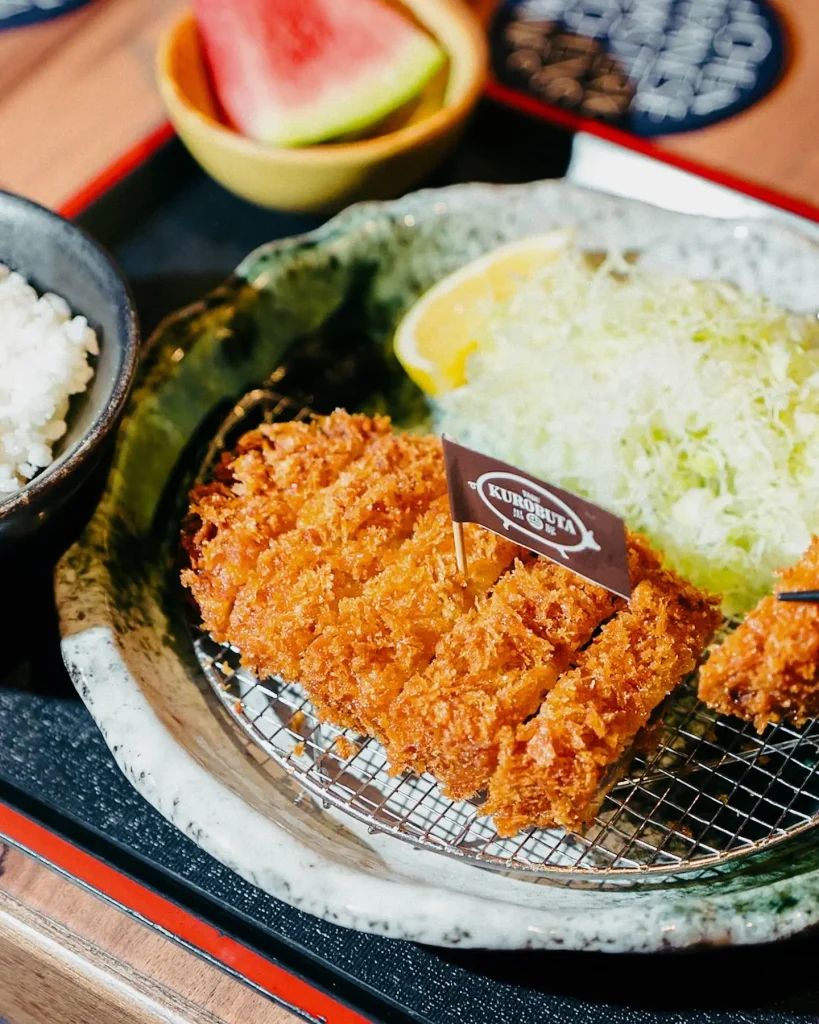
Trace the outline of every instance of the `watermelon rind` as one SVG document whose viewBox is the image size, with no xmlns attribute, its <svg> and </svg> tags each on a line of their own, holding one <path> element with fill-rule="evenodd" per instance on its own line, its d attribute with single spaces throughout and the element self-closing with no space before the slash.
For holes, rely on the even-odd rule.
<svg viewBox="0 0 819 1024">
<path fill-rule="evenodd" d="M 299 147 L 318 143 L 354 133 L 370 127 L 407 103 L 420 93 L 446 62 L 446 53 L 433 39 L 419 33 L 404 43 L 398 52 L 391 54 L 389 59 L 375 68 L 363 68 L 357 77 L 351 76 L 340 90 L 334 85 L 332 94 L 317 99 L 294 110 L 268 110 L 252 127 L 252 135 L 259 142 L 276 147 Z"/>
</svg>

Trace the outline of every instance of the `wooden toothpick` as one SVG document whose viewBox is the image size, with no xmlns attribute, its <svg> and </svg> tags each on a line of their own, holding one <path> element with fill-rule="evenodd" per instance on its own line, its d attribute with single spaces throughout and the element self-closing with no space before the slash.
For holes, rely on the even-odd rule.
<svg viewBox="0 0 819 1024">
<path fill-rule="evenodd" d="M 460 522 L 452 521 L 455 550 L 456 564 L 459 571 L 466 579 L 467 576 L 467 565 L 464 540 L 464 525 Z"/>
</svg>

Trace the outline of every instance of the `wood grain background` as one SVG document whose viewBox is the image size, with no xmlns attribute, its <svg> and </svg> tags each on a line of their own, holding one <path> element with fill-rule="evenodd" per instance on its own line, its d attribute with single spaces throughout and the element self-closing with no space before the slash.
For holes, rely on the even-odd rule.
<svg viewBox="0 0 819 1024">
<path fill-rule="evenodd" d="M 0 1013 L 11 1024 L 146 1024 L 160 1020 L 169 1024 L 295 1024 L 300 1019 L 217 967 L 202 960 L 155 931 L 15 849 L 0 844 Z"/>
<path fill-rule="evenodd" d="M 180 0 L 96 0 L 76 12 L 38 25 L 0 32 L 0 140 L 0 187 L 22 193 L 48 205 L 57 206 L 165 119 L 154 84 L 154 54 L 158 37 L 181 4 Z"/>
</svg>

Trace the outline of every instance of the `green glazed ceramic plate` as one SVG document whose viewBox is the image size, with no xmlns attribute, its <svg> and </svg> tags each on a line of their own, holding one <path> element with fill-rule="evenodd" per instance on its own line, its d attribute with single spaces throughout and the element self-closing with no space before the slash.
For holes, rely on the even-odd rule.
<svg viewBox="0 0 819 1024">
<path fill-rule="evenodd" d="M 272 244 L 253 252 L 224 286 L 166 321 L 151 340 L 119 439 L 107 491 L 86 533 L 58 567 L 56 583 L 66 665 L 123 772 L 157 809 L 212 855 L 267 892 L 316 915 L 352 927 L 428 943 L 502 948 L 551 947 L 627 950 L 766 940 L 798 931 L 819 921 L 819 856 L 808 812 L 802 828 L 752 855 L 713 859 L 699 871 L 653 873 L 637 860 L 632 870 L 601 883 L 594 873 L 541 872 L 533 865 L 495 859 L 492 872 L 477 869 L 474 855 L 445 857 L 368 828 L 366 814 L 345 814 L 334 801 L 306 799 L 302 789 L 235 720 L 206 677 L 187 622 L 190 615 L 178 581 L 179 529 L 187 492 L 220 425 L 246 392 L 266 384 L 287 395 L 309 394 L 314 408 L 385 409 L 406 427 L 424 422 L 427 406 L 391 357 L 390 340 L 396 321 L 418 295 L 445 274 L 502 242 L 565 225 L 573 225 L 584 249 L 636 249 L 652 266 L 691 276 L 724 279 L 799 311 L 819 309 L 819 247 L 789 227 L 754 219 L 741 222 L 689 217 L 554 181 L 515 187 L 472 185 L 415 194 L 393 203 L 355 206 L 311 235 Z"/>
</svg>

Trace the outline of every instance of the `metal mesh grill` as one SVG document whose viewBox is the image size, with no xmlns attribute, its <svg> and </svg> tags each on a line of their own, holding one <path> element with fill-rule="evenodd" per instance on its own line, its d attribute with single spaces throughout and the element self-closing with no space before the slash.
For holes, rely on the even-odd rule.
<svg viewBox="0 0 819 1024">
<path fill-rule="evenodd" d="M 819 720 L 799 730 L 780 723 L 759 736 L 751 725 L 716 715 L 698 701 L 693 679 L 675 691 L 637 742 L 626 774 L 613 788 L 590 827 L 581 836 L 559 830 L 530 830 L 511 839 L 501 839 L 476 802 L 446 799 L 430 776 L 390 776 L 383 746 L 318 721 L 301 687 L 274 679 L 260 681 L 239 667 L 239 654 L 205 636 L 191 620 L 196 656 L 221 702 L 253 742 L 326 805 L 340 808 L 376 830 L 390 833 L 415 844 L 472 860 L 486 867 L 590 879 L 600 883 L 647 872 L 662 873 L 705 868 L 756 851 L 811 827 L 819 820 Z M 202 476 L 239 429 L 247 429 L 260 419 L 301 417 L 305 410 L 270 392 L 255 392 L 236 407 L 211 446 Z"/>
</svg>

